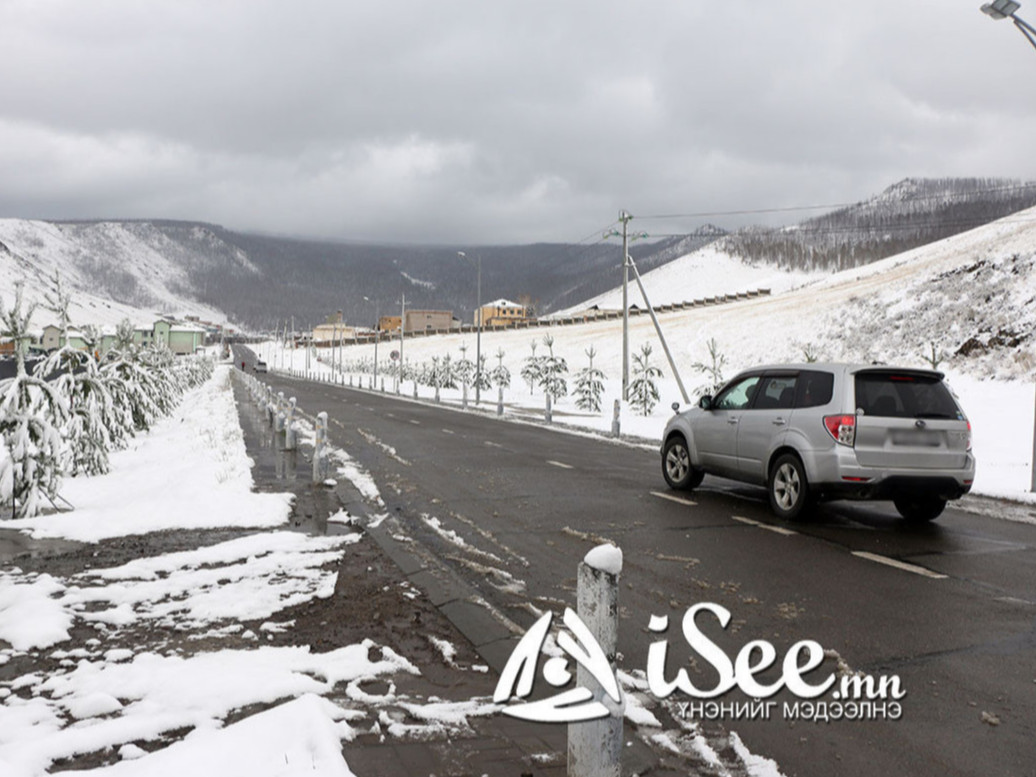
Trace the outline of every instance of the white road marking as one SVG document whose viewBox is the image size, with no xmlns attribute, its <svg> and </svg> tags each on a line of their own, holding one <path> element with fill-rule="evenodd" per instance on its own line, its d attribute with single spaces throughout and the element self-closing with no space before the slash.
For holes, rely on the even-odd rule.
<svg viewBox="0 0 1036 777">
<path fill-rule="evenodd" d="M 454 431 L 449 429 L 443 428 L 441 431 L 444 433 L 452 435 L 456 433 Z"/>
<path fill-rule="evenodd" d="M 410 419 L 409 422 L 414 425 L 421 425 L 421 422 L 415 419 Z"/>
<path fill-rule="evenodd" d="M 565 463 L 553 460 L 547 460 L 547 463 L 553 466 L 565 469 L 573 469 L 572 465 L 565 464 Z"/>
<path fill-rule="evenodd" d="M 863 551 L 853 551 L 852 555 L 905 571 L 934 579 L 946 579 L 948 576 L 925 568 L 876 554 Z"/>
<path fill-rule="evenodd" d="M 731 516 L 734 520 L 786 536 L 791 536 L 799 534 L 792 530 L 758 521 L 737 515 Z"/>
<path fill-rule="evenodd" d="M 504 447 L 500 444 L 492 441 L 485 441 L 484 444 L 485 445 L 489 447 L 501 448 Z"/>
<path fill-rule="evenodd" d="M 690 506 L 697 506 L 697 502 L 687 499 L 662 492 L 650 491 L 651 495 L 677 503 Z"/>
</svg>

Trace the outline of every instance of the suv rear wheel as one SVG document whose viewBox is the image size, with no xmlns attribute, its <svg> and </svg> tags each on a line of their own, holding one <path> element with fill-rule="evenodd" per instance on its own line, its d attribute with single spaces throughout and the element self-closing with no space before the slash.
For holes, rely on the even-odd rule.
<svg viewBox="0 0 1036 777">
<path fill-rule="evenodd" d="M 686 442 L 683 437 L 675 436 L 666 441 L 662 463 L 663 475 L 669 486 L 679 490 L 690 490 L 701 484 L 705 473 L 701 470 L 692 466 Z"/>
<path fill-rule="evenodd" d="M 768 492 L 771 508 L 778 517 L 790 520 L 799 517 L 808 507 L 810 500 L 809 487 L 803 466 L 799 458 L 793 454 L 784 454 L 777 459 L 771 469 L 768 482 Z"/>
<path fill-rule="evenodd" d="M 911 496 L 909 497 L 901 497 L 894 499 L 894 504 L 897 510 L 904 519 L 911 522 L 927 522 L 933 520 L 943 513 L 947 501 L 937 497 L 923 496 Z"/>
</svg>

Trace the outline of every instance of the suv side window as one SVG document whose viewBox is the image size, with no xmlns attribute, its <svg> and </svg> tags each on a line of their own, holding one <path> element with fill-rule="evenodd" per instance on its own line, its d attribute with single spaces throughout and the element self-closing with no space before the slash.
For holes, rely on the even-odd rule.
<svg viewBox="0 0 1036 777">
<path fill-rule="evenodd" d="M 827 405 L 832 400 L 834 377 L 832 373 L 817 371 L 801 371 L 796 387 L 795 408 L 807 408 Z"/>
<path fill-rule="evenodd" d="M 753 409 L 791 409 L 794 404 L 796 375 L 766 375 L 763 380 L 761 387 L 757 394 Z"/>
<path fill-rule="evenodd" d="M 724 389 L 716 398 L 713 403 L 713 408 L 723 410 L 743 410 L 750 406 L 758 388 L 762 376 L 754 375 L 742 379 Z"/>
</svg>

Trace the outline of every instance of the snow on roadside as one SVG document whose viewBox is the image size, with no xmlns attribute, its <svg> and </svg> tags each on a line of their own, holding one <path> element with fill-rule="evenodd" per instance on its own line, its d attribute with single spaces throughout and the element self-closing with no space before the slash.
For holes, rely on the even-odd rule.
<svg viewBox="0 0 1036 777">
<path fill-rule="evenodd" d="M 365 698 L 359 685 L 374 678 L 420 671 L 403 657 L 368 640 L 319 655 L 304 647 L 276 647 L 260 644 L 265 635 L 291 626 L 273 619 L 283 608 L 333 594 L 336 562 L 361 535 L 312 536 L 280 529 L 290 514 L 291 494 L 256 494 L 226 367 L 220 367 L 205 385 L 189 393 L 175 413 L 112 457 L 112 472 L 103 477 L 71 479 L 65 496 L 78 507 L 74 511 L 4 524 L 39 537 L 64 537 L 86 542 L 166 530 L 212 528 L 265 529 L 194 549 L 141 558 L 114 567 L 90 569 L 68 578 L 12 569 L 0 571 L 0 639 L 11 646 L 0 649 L 0 666 L 50 647 L 55 670 L 39 670 L 0 682 L 0 773 L 7 777 L 40 777 L 58 760 L 115 747 L 124 761 L 89 773 L 125 775 L 179 775 L 190 771 L 259 777 L 318 771 L 323 775 L 351 775 L 340 748 L 358 734 L 349 721 L 378 719 L 383 699 L 371 696 L 371 711 L 350 700 L 341 706 L 320 696 L 331 693 L 348 700 Z M 395 695 L 384 703 L 411 705 L 424 722 L 399 736 L 465 728 L 467 716 L 489 714 L 495 707 L 471 701 L 442 707 Z M 222 729 L 227 716 L 249 705 L 278 705 Z M 164 745 L 167 733 L 192 728 L 188 737 L 148 755 L 136 742 Z M 71 628 L 92 625 L 95 637 L 67 645 Z M 229 635 L 252 649 L 210 649 Z M 187 641 L 168 649 L 163 636 L 171 631 L 185 633 Z M 358 470 L 350 473 L 369 494 L 374 481 Z M 267 619 L 257 634 L 243 631 L 241 622 Z"/>
<path fill-rule="evenodd" d="M 71 511 L 3 522 L 5 528 L 26 529 L 36 538 L 57 537 L 86 542 L 169 529 L 246 528 L 269 528 L 286 522 L 293 497 L 289 494 L 254 493 L 250 467 L 230 385 L 230 368 L 223 364 L 203 386 L 189 393 L 173 414 L 155 424 L 149 433 L 132 438 L 129 449 L 112 453 L 110 474 L 87 478 L 68 478 L 60 495 L 76 508 Z"/>
<path fill-rule="evenodd" d="M 336 705 L 314 694 L 307 694 L 221 729 L 197 731 L 187 740 L 150 755 L 126 745 L 120 752 L 125 760 L 109 767 L 81 772 L 98 777 L 180 777 L 191 774 L 217 774 L 221 777 L 256 777 L 260 775 L 276 773 L 277 777 L 302 777 L 316 774 L 322 777 L 355 777 L 341 756 L 341 741 L 348 730 L 348 723 L 340 722 L 345 713 Z"/>
<path fill-rule="evenodd" d="M 25 651 L 51 645 L 68 638 L 73 619 L 64 606 L 54 599 L 54 595 L 64 590 L 64 586 L 50 575 L 24 575 L 16 568 L 10 571 L 0 571 L 0 639 L 10 643 L 15 651 Z M 2 657 L 0 663 L 6 663 L 7 658 Z"/>
<path fill-rule="evenodd" d="M 55 760 L 140 740 L 154 740 L 166 732 L 188 727 L 201 731 L 218 729 L 227 715 L 246 706 L 309 694 L 327 694 L 337 684 L 373 678 L 402 671 L 417 672 L 416 667 L 384 647 L 379 658 L 371 658 L 379 649 L 370 641 L 321 654 L 311 653 L 307 647 L 259 647 L 253 650 L 226 650 L 187 657 L 139 653 L 130 661 L 80 661 L 72 672 L 56 675 L 34 684 L 32 699 L 10 696 L 0 710 L 0 762 L 28 774 L 40 774 Z M 344 727 L 339 733 L 349 740 L 356 733 Z"/>
</svg>

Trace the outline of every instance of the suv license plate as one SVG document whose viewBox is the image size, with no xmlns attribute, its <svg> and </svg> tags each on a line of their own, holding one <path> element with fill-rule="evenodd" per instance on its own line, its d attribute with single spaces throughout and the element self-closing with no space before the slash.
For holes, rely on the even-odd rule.
<svg viewBox="0 0 1036 777">
<path fill-rule="evenodd" d="M 939 447 L 941 443 L 941 436 L 938 432 L 919 430 L 891 430 L 891 440 L 894 445 L 903 446 L 928 447 Z"/>
</svg>

